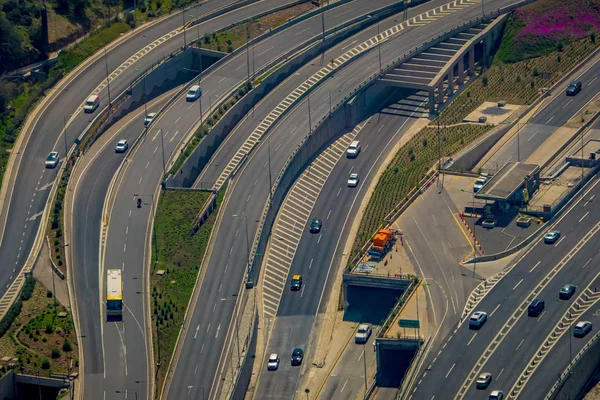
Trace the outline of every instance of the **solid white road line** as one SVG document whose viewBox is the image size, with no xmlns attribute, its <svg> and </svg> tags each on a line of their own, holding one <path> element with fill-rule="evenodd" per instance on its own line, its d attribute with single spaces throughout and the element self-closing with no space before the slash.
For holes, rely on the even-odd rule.
<svg viewBox="0 0 600 400">
<path fill-rule="evenodd" d="M 513 287 L 513 291 L 525 280 L 523 279 L 522 279 Z"/>
<path fill-rule="evenodd" d="M 449 370 L 445 377 L 447 379 L 450 374 L 455 366 L 456 364 L 454 363 Z"/>
<path fill-rule="evenodd" d="M 474 340 L 477 335 L 477 333 L 475 333 L 472 337 L 467 344 L 467 346 L 469 346 L 473 340 Z"/>
<path fill-rule="evenodd" d="M 541 261 L 538 261 L 531 269 L 529 272 L 530 274 L 539 264 L 540 266 Z"/>
<path fill-rule="evenodd" d="M 502 304 L 498 304 L 495 308 L 490 314 L 490 316 L 491 318 L 498 309 L 501 305 Z"/>
</svg>

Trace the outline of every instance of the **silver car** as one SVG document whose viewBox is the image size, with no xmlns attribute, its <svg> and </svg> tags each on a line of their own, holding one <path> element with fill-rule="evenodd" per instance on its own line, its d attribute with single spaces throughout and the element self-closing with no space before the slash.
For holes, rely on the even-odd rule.
<svg viewBox="0 0 600 400">
<path fill-rule="evenodd" d="M 157 114 L 158 113 L 149 113 L 146 117 L 144 121 L 144 125 L 147 126 L 151 123 Z"/>
<path fill-rule="evenodd" d="M 59 156 L 58 152 L 54 151 L 52 151 L 47 157 L 45 163 L 45 167 L 48 168 L 55 168 L 58 164 L 60 159 Z"/>
<path fill-rule="evenodd" d="M 573 335 L 576 337 L 583 337 L 587 335 L 592 329 L 592 323 L 588 321 L 579 321 L 575 327 L 574 326 Z"/>
<path fill-rule="evenodd" d="M 479 389 L 486 389 L 489 385 L 491 382 L 492 378 L 492 374 L 490 373 L 483 373 L 477 378 L 476 383 L 476 387 Z"/>
<path fill-rule="evenodd" d="M 359 181 L 359 177 L 357 173 L 351 173 L 347 182 L 348 187 L 357 187 Z"/>
<path fill-rule="evenodd" d="M 355 343 L 366 343 L 368 340 L 372 332 L 370 325 L 366 324 L 363 324 L 359 325 L 358 329 L 355 335 Z"/>
<path fill-rule="evenodd" d="M 117 144 L 115 148 L 115 151 L 118 153 L 122 153 L 126 152 L 128 148 L 128 144 L 127 140 L 120 140 Z"/>
<path fill-rule="evenodd" d="M 267 365 L 268 370 L 272 371 L 277 370 L 280 362 L 280 358 L 279 358 L 278 354 L 274 353 L 269 356 L 269 357 Z"/>
</svg>

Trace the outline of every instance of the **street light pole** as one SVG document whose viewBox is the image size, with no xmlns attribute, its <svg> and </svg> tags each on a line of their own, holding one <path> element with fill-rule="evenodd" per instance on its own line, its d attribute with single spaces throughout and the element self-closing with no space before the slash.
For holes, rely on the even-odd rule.
<svg viewBox="0 0 600 400">
<path fill-rule="evenodd" d="M 186 28 L 185 11 L 185 6 L 182 6 L 183 25 L 183 29 L 184 45 L 183 47 L 185 50 L 186 46 Z"/>
<path fill-rule="evenodd" d="M 64 130 L 63 134 L 64 138 L 65 150 L 65 161 L 68 155 L 67 135 L 67 129 L 66 120 L 66 116 L 63 116 Z"/>
<path fill-rule="evenodd" d="M 324 6 L 323 6 L 321 14 L 322 30 L 322 40 L 324 43 L 325 39 L 325 25 L 324 14 L 325 10 Z"/>
<path fill-rule="evenodd" d="M 107 56 L 106 47 L 104 50 L 104 55 L 106 71 L 107 86 L 109 105 L 109 114 L 110 112 L 111 103 L 110 86 L 109 73 L 107 61 Z"/>
<path fill-rule="evenodd" d="M 364 376 L 365 390 L 364 394 L 363 399 L 366 399 L 367 393 L 367 376 L 366 357 L 366 343 L 367 343 L 366 341 L 364 345 L 363 343 L 363 352 L 364 370 Z"/>
<path fill-rule="evenodd" d="M 305 390 L 306 395 L 306 399 L 308 400 L 310 391 L 307 387 Z"/>
<path fill-rule="evenodd" d="M 482 17 L 486 16 L 485 15 L 484 0 L 481 0 L 482 8 Z"/>
<path fill-rule="evenodd" d="M 163 172 L 163 177 L 165 173 L 166 174 L 165 154 L 164 149 L 164 138 L 162 130 L 162 128 L 160 128 L 159 131 L 161 139 L 162 156 Z"/>
<path fill-rule="evenodd" d="M 268 153 L 268 162 L 269 182 L 269 199 L 271 199 L 272 185 L 271 165 L 270 147 L 270 143 L 269 139 L 267 139 Z"/>
<path fill-rule="evenodd" d="M 309 130 L 309 134 L 310 134 L 312 129 L 311 116 L 310 98 L 310 93 L 309 91 L 307 95 L 308 113 Z"/>
<path fill-rule="evenodd" d="M 381 73 L 382 67 L 381 54 L 381 50 L 380 41 L 381 43 L 379 20 L 379 15 L 377 18 L 377 30 L 378 34 L 377 39 L 378 47 L 379 65 L 379 69 Z"/>
</svg>

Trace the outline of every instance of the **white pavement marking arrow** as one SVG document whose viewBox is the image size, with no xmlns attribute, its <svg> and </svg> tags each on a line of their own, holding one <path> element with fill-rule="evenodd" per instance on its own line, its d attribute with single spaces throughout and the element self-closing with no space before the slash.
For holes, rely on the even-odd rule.
<svg viewBox="0 0 600 400">
<path fill-rule="evenodd" d="M 200 326 L 198 325 L 195 331 L 194 339 L 196 339 Z"/>
<path fill-rule="evenodd" d="M 43 211 L 38 212 L 40 213 L 35 214 L 29 218 L 28 217 L 28 221 L 33 221 L 43 214 Z"/>
<path fill-rule="evenodd" d="M 42 191 L 47 189 L 51 187 L 53 184 L 53 182 L 50 182 L 46 184 L 41 187 L 40 187 L 36 190 L 41 191 Z"/>
</svg>

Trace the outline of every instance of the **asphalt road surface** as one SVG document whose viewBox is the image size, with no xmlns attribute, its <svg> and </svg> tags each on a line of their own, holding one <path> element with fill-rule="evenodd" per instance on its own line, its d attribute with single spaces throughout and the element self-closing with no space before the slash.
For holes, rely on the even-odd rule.
<svg viewBox="0 0 600 400">
<path fill-rule="evenodd" d="M 100 56 L 84 70 L 73 78 L 65 88 L 57 94 L 31 126 L 30 131 L 20 133 L 23 135 L 32 134 L 18 157 L 15 168 L 11 174 L 8 194 L 0 216 L 0 256 L 3 261 L 3 272 L 0 276 L 0 296 L 4 294 L 10 284 L 20 271 L 27 259 L 39 227 L 40 217 L 45 205 L 58 169 L 48 170 L 44 169 L 44 161 L 50 151 L 57 150 L 62 158 L 66 153 L 65 147 L 70 146 L 97 114 L 99 110 L 92 114 L 85 114 L 81 111 L 76 113 L 78 108 L 95 88 L 106 78 L 106 63 L 110 73 L 139 50 L 151 42 L 163 36 L 181 25 L 181 13 L 175 14 L 145 28 L 141 28 L 132 37 L 108 51 L 106 60 Z M 147 68 L 158 59 L 170 54 L 183 44 L 180 35 L 155 48 L 110 82 L 112 96 L 122 92 L 139 73 L 135 68 L 142 70 Z M 292 2 L 292 0 L 265 0 L 252 7 L 245 7 L 201 25 L 202 33 L 209 32 L 243 18 L 260 12 L 284 1 Z M 188 13 L 202 14 L 210 12 L 230 2 L 230 0 L 211 0 L 199 6 L 191 8 Z M 107 89 L 100 92 L 101 108 L 106 106 L 108 102 Z M 67 123 L 67 136 L 65 145 L 65 139 L 61 134 L 65 119 Z"/>
<path fill-rule="evenodd" d="M 244 223 L 247 218 L 249 232 L 254 232 L 268 195 L 268 182 L 254 179 L 265 173 L 267 152 L 259 147 L 237 176 L 232 188 L 229 202 L 224 204 L 223 217 L 215 239 L 216 243 L 230 243 L 235 246 L 215 247 L 206 266 L 207 270 L 197 303 L 202 305 L 191 310 L 189 329 L 194 330 L 197 325 L 208 330 L 199 340 L 188 334 L 184 340 L 182 355 L 178 363 L 168 398 L 182 398 L 199 396 L 203 388 L 212 386 L 213 379 L 224 339 L 222 334 L 216 335 L 217 328 L 221 332 L 228 330 L 234 305 L 229 302 L 219 302 L 220 297 L 227 297 L 238 292 L 245 272 L 247 256 L 245 246 L 236 246 L 235 231 L 244 228 Z M 314 120 L 318 120 L 329 112 L 329 92 L 335 92 L 332 99 L 334 104 L 366 78 L 378 71 L 377 52 L 371 52 L 336 74 L 310 95 Z M 397 38 L 381 45 L 382 63 L 390 62 L 423 41 L 456 26 L 462 21 L 479 15 L 481 8 L 472 5 L 435 22 L 421 27 L 410 28 Z M 307 132 L 306 101 L 303 101 L 269 134 L 270 146 L 292 149 L 301 141 L 302 135 L 289 135 L 290 131 Z M 276 171 L 280 170 L 289 153 L 282 152 L 271 157 L 271 168 Z M 442 2 L 433 2 L 422 5 L 419 9 L 424 11 Z M 512 1 L 498 1 L 497 7 L 509 5 Z M 217 304 L 215 312 L 205 312 L 211 305 Z M 198 364 L 202 369 L 195 369 Z"/>
<path fill-rule="evenodd" d="M 105 382 L 107 396 L 118 390 L 139 391 L 146 379 L 143 369 L 133 367 L 149 363 L 145 350 L 146 334 L 143 297 L 145 285 L 143 271 L 149 212 L 154 203 L 154 194 L 163 172 L 159 146 L 158 129 L 162 128 L 166 154 L 168 158 L 198 119 L 196 112 L 197 102 L 187 103 L 182 97 L 154 123 L 146 138 L 129 161 L 123 180 L 116 189 L 118 193 L 112 210 L 107 242 L 106 258 L 101 276 L 106 268 L 122 268 L 124 281 L 124 301 L 127 306 L 123 323 L 102 326 L 103 345 L 105 349 L 113 349 L 110 355 L 105 351 L 106 378 Z M 203 78 L 203 109 L 207 110 L 210 102 L 238 86 L 246 78 L 245 54 L 241 54 L 228 61 Z M 318 16 L 297 25 L 256 45 L 254 58 L 257 69 L 275 57 L 289 51 L 288 43 L 292 40 L 311 37 L 319 34 L 320 20 Z M 143 131 L 142 118 L 127 126 L 121 134 L 125 137 L 135 137 Z M 134 208 L 135 194 L 141 196 L 145 204 L 141 209 Z M 348 13 L 345 18 L 353 18 Z M 349 3 L 354 6 L 358 3 Z"/>
<path fill-rule="evenodd" d="M 306 352 L 305 357 L 308 364 L 312 362 L 309 343 L 314 322 L 318 312 L 324 312 L 335 277 L 335 270 L 331 271 L 332 267 L 337 268 L 342 255 L 344 239 L 347 235 L 362 199 L 367 193 L 367 189 L 377 170 L 397 141 L 409 130 L 416 118 L 413 113 L 422 112 L 426 96 L 422 95 L 407 95 L 398 102 L 406 104 L 405 108 L 408 115 L 398 115 L 393 113 L 392 108 L 384 108 L 380 114 L 373 116 L 354 139 L 360 141 L 363 149 L 356 159 L 341 158 L 331 172 L 315 204 L 309 221 L 316 217 L 323 219 L 322 233 L 316 235 L 309 233 L 305 228 L 290 269 L 290 274 L 301 274 L 304 282 L 302 292 L 293 292 L 286 288 L 283 294 L 270 336 L 266 354 L 275 353 L 289 355 L 294 347 L 304 348 Z M 301 368 L 291 368 L 261 375 L 256 394 L 259 399 L 290 397 L 294 396 L 298 379 L 305 370 Z M 358 188 L 349 188 L 346 183 L 350 171 L 359 174 L 360 182 Z M 366 320 L 366 316 L 357 316 L 357 322 Z"/>
<path fill-rule="evenodd" d="M 599 196 L 600 190 L 596 180 L 588 190 L 557 222 L 556 228 L 562 232 L 562 237 L 556 244 L 547 245 L 540 239 L 520 258 L 516 264 L 496 285 L 476 308 L 488 313 L 489 319 L 480 330 L 470 330 L 466 321 L 461 322 L 444 344 L 444 348 L 418 380 L 419 384 L 411 396 L 416 399 L 437 397 L 442 399 L 446 393 L 458 393 L 470 372 L 492 372 L 495 377 L 501 376 L 489 389 L 509 389 L 512 384 L 502 382 L 515 378 L 511 371 L 518 373 L 555 324 L 557 316 L 566 310 L 570 301 L 557 301 L 559 289 L 567 282 L 581 287 L 587 285 L 588 281 L 596 272 L 582 267 L 597 251 L 597 235 L 588 234 L 599 222 L 600 210 L 587 200 L 592 196 Z M 529 303 L 531 297 L 541 297 L 546 303 L 546 313 L 536 319 L 518 313 L 511 317 L 520 306 Z M 506 333 L 482 368 L 474 368 L 480 357 L 486 350 L 499 331 Z M 469 385 L 466 397 L 476 396 Z M 547 285 L 539 291 L 533 292 L 542 282 Z M 510 368 L 501 375 L 500 370 L 511 364 Z M 515 322 L 510 326 L 504 325 L 510 320 Z"/>
<path fill-rule="evenodd" d="M 551 136 L 557 129 L 565 124 L 572 118 L 578 117 L 585 107 L 598 93 L 598 87 L 600 87 L 600 63 L 596 60 L 582 66 L 576 74 L 574 80 L 582 81 L 583 89 L 577 96 L 569 97 L 563 92 L 553 93 L 554 98 L 520 130 L 519 134 L 510 139 L 485 165 L 483 169 L 496 171 L 508 161 L 524 161 L 535 152 L 543 142 Z"/>
</svg>

